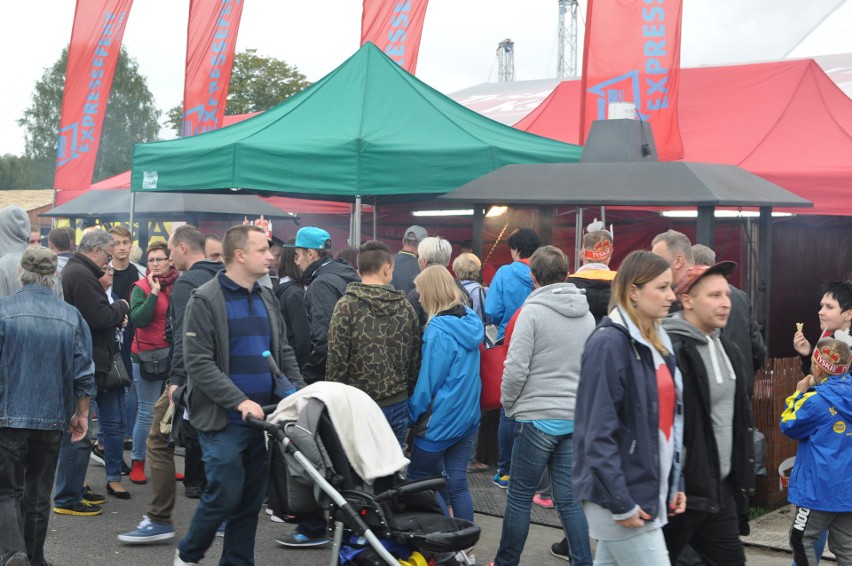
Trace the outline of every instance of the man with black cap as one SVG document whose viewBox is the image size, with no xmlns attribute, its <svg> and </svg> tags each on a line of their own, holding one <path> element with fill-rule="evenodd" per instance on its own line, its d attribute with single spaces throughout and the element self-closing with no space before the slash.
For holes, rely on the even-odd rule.
<svg viewBox="0 0 852 566">
<path fill-rule="evenodd" d="M 328 232 L 318 227 L 308 226 L 299 229 L 294 244 L 287 246 L 295 248 L 294 262 L 303 272 L 303 282 L 307 288 L 305 296 L 305 307 L 311 330 L 311 353 L 303 369 L 303 373 L 306 383 L 325 380 L 327 355 L 327 336 L 332 313 L 337 302 L 344 294 L 349 283 L 360 280 L 354 268 L 342 260 L 335 261 L 331 254 L 332 241 Z"/>
<path fill-rule="evenodd" d="M 416 225 L 411 225 L 405 232 L 402 242 L 402 248 L 394 257 L 394 264 L 393 277 L 391 284 L 395 289 L 400 290 L 407 294 L 414 288 L 414 278 L 419 274 L 420 270 L 418 263 L 418 254 L 417 250 L 420 242 L 425 239 L 428 235 L 427 231 L 422 226 Z"/>
<path fill-rule="evenodd" d="M 44 548 L 50 512 L 50 498 L 63 432 L 68 431 L 72 442 L 84 441 L 88 428 L 89 399 L 95 392 L 90 331 L 79 311 L 55 295 L 57 255 L 45 248 L 29 247 L 23 251 L 18 269 L 21 289 L 11 296 L 0 299 L 0 483 L 3 487 L 0 502 L 0 563 L 8 565 L 45 564 Z M 49 348 L 33 347 L 48 344 Z"/>
<path fill-rule="evenodd" d="M 664 530 L 671 563 L 675 565 L 683 548 L 689 543 L 707 564 L 745 565 L 745 556 L 740 536 L 747 534 L 747 496 L 753 485 L 753 469 L 752 418 L 742 355 L 736 345 L 720 332 L 728 323 L 731 308 L 730 291 L 727 278 L 736 268 L 735 262 L 726 261 L 710 266 L 702 265 L 683 268 L 675 280 L 674 290 L 684 309 L 663 320 L 663 327 L 671 338 L 678 366 L 683 377 L 684 431 L 684 452 L 683 473 L 687 498 L 687 512 L 670 518 Z"/>
</svg>

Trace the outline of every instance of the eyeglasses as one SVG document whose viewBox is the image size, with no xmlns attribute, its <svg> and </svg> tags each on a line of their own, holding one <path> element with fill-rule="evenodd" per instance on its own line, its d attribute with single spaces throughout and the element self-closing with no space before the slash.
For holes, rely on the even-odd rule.
<svg viewBox="0 0 852 566">
<path fill-rule="evenodd" d="M 154 258 L 150 258 L 148 259 L 148 263 L 161 263 L 166 262 L 170 259 L 168 258 L 161 258 L 158 257 Z"/>
<path fill-rule="evenodd" d="M 103 270 L 105 274 L 114 274 L 114 268 L 112 267 L 107 267 Z"/>
</svg>

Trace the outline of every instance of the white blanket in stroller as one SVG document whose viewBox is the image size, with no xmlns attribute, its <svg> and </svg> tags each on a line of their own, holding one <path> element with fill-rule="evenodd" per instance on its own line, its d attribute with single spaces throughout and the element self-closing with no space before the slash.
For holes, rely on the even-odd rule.
<svg viewBox="0 0 852 566">
<path fill-rule="evenodd" d="M 376 479 L 390 475 L 406 467 L 410 461 L 404 455 L 392 430 L 379 406 L 364 392 L 356 388 L 336 382 L 317 382 L 306 387 L 282 400 L 275 411 L 268 418 L 269 422 L 291 421 L 297 419 L 301 410 L 310 399 L 318 399 L 324 403 L 347 457 L 355 472 L 367 483 L 372 483 Z"/>
</svg>

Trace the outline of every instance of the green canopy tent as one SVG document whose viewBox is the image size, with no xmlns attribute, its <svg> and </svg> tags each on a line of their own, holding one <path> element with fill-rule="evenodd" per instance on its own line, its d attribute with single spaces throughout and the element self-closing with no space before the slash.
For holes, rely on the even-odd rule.
<svg viewBox="0 0 852 566">
<path fill-rule="evenodd" d="M 255 192 L 352 201 L 356 204 L 355 239 L 360 237 L 360 201 L 363 196 L 417 195 L 421 196 L 443 194 L 509 163 L 578 162 L 582 148 L 529 134 L 498 123 L 465 108 L 413 77 L 371 43 L 367 43 L 343 64 L 309 88 L 262 114 L 222 129 L 189 138 L 136 145 L 133 152 L 131 191 L 195 191 L 218 192 L 239 189 Z"/>
</svg>

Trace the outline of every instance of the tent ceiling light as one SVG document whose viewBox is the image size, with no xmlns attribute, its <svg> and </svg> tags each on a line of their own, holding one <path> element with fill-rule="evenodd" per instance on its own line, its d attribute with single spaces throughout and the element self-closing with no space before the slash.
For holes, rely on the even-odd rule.
<svg viewBox="0 0 852 566">
<path fill-rule="evenodd" d="M 492 206 L 487 212 L 485 216 L 489 218 L 497 217 L 502 215 L 506 213 L 508 209 L 508 206 Z"/>
<path fill-rule="evenodd" d="M 714 210 L 714 214 L 715 218 L 756 218 L 760 216 L 759 211 Z M 662 216 L 670 218 L 697 218 L 698 214 L 696 210 L 669 210 L 661 212 Z M 785 212 L 772 212 L 771 217 L 788 217 L 794 214 Z"/>
<path fill-rule="evenodd" d="M 447 210 L 424 210 L 412 211 L 412 215 L 417 217 L 440 216 L 472 216 L 474 212 L 473 209 L 449 209 Z"/>
</svg>

